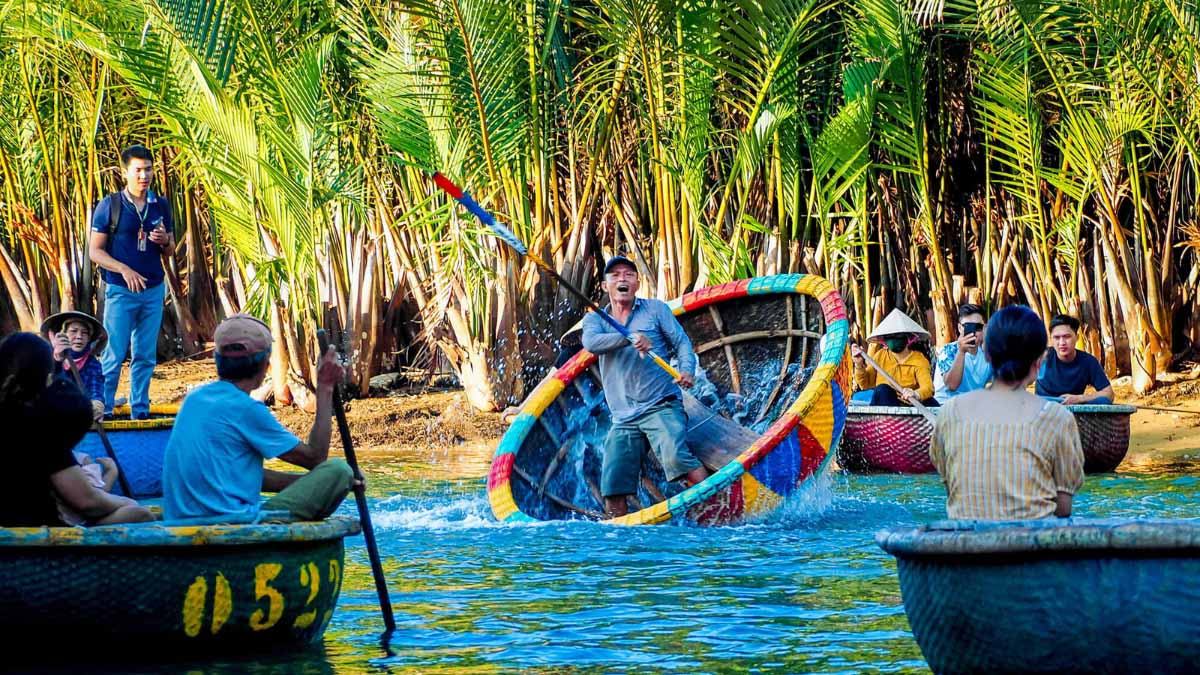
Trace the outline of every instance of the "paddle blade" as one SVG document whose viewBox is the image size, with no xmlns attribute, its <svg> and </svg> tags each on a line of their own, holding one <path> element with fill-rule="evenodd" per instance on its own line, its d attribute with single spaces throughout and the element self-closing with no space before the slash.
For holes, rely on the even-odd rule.
<svg viewBox="0 0 1200 675">
<path fill-rule="evenodd" d="M 452 197 L 473 214 L 484 224 L 492 230 L 495 235 L 521 255 L 525 255 L 527 251 L 526 247 L 511 230 L 496 221 L 494 217 L 474 200 L 471 196 L 440 173 L 434 173 L 433 178 L 436 185 Z"/>
</svg>

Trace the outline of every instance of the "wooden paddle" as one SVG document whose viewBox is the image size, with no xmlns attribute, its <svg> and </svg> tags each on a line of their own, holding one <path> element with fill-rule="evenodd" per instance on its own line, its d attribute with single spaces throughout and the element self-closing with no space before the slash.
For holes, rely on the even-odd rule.
<svg viewBox="0 0 1200 675">
<path fill-rule="evenodd" d="M 868 355 L 866 350 L 861 350 L 860 354 L 867 364 L 873 367 L 897 393 L 902 393 L 905 388 L 903 387 L 873 359 Z M 914 399 L 908 402 L 931 422 L 936 425 L 937 417 L 925 406 L 919 400 Z"/>
<path fill-rule="evenodd" d="M 125 473 L 121 466 L 114 448 L 107 436 L 102 421 L 94 423 L 93 427 L 97 432 L 108 455 L 112 460 L 117 471 L 117 477 L 122 490 L 128 498 L 133 499 L 134 495 Z M 83 382 L 77 366 L 69 354 L 64 354 L 63 357 L 78 387 L 87 396 L 87 390 Z"/>
<path fill-rule="evenodd" d="M 353 447 L 353 443 L 345 412 L 344 404 L 340 385 L 335 385 L 333 393 L 333 409 L 342 443 L 345 458 L 353 472 L 355 479 L 353 490 L 383 618 L 388 635 L 395 630 L 395 621 L 368 507 L 363 479 Z M 328 352 L 329 343 L 325 330 L 317 330 L 317 337 L 320 348 L 321 359 Z"/>
</svg>

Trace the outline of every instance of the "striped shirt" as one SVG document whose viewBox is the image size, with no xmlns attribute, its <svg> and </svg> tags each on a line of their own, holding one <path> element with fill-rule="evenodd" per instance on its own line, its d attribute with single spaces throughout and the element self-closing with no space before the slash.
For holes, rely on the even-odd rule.
<svg viewBox="0 0 1200 675">
<path fill-rule="evenodd" d="M 1018 520 L 1043 518 L 1055 514 L 1057 492 L 1074 494 L 1082 484 L 1084 459 L 1077 424 L 1071 412 L 1057 403 L 1044 401 L 1031 420 L 1020 408 L 1029 401 L 1007 394 L 975 392 L 952 398 L 940 410 L 930 450 L 931 459 L 947 488 L 947 514 L 950 519 Z M 978 414 L 986 409 L 986 418 Z"/>
</svg>

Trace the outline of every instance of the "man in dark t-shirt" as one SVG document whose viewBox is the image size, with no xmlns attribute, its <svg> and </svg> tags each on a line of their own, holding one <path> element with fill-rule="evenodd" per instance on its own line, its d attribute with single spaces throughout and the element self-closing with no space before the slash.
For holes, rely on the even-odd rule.
<svg viewBox="0 0 1200 675">
<path fill-rule="evenodd" d="M 1062 403 L 1066 405 L 1082 404 L 1111 405 L 1114 393 L 1110 382 L 1098 360 L 1094 356 L 1075 348 L 1080 322 L 1073 317 L 1059 314 L 1051 320 L 1050 329 L 1051 346 L 1039 372 L 1035 393 L 1041 396 L 1061 398 Z M 1085 392 L 1090 385 L 1094 390 L 1090 393 Z"/>
<path fill-rule="evenodd" d="M 126 186 L 122 191 L 105 197 L 94 211 L 89 246 L 90 259 L 102 269 L 106 284 L 103 323 L 109 340 L 101 360 L 105 379 L 104 405 L 106 414 L 111 414 L 122 365 L 132 346 L 130 406 L 133 419 L 146 419 L 149 414 L 149 382 L 156 364 L 157 341 L 161 326 L 164 298 L 162 258 L 174 255 L 173 223 L 169 203 L 150 189 L 154 171 L 153 156 L 144 146 L 136 145 L 123 150 L 122 163 Z M 114 218 L 114 208 L 120 211 Z"/>
</svg>

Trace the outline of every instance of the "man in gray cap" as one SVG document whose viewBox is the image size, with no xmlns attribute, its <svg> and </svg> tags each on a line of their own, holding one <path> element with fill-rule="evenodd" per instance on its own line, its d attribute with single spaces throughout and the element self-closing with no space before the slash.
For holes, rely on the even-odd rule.
<svg viewBox="0 0 1200 675">
<path fill-rule="evenodd" d="M 648 443 L 658 456 L 669 481 L 683 479 L 689 485 L 701 482 L 710 474 L 686 445 L 687 421 L 683 407 L 681 387 L 692 388 L 696 359 L 691 342 L 668 305 L 660 300 L 636 298 L 640 278 L 634 264 L 628 257 L 616 256 L 606 262 L 604 287 L 611 301 L 606 311 L 633 334 L 632 342 L 593 312 L 586 315 L 583 322 L 582 347 L 598 355 L 602 383 L 613 422 L 606 440 L 602 468 L 601 489 L 606 511 L 612 517 L 624 516 L 628 510 L 627 497 L 636 493 L 643 451 Z M 680 377 L 676 380 L 644 355 L 651 350 L 667 359 L 672 354 L 677 358 Z"/>
<path fill-rule="evenodd" d="M 279 493 L 260 507 L 266 510 L 286 510 L 299 520 L 319 520 L 331 515 L 352 487 L 354 473 L 343 460 L 328 460 L 334 387 L 344 376 L 332 347 L 321 359 L 317 376 L 317 405 L 315 418 L 306 444 L 277 422 L 265 405 L 249 396 L 263 382 L 268 368 L 272 339 L 268 325 L 250 315 L 238 314 L 225 319 L 217 328 L 215 355 L 219 381 L 198 387 L 187 396 L 180 410 L 166 448 L 163 473 L 164 517 L 168 520 L 197 517 L 254 515 L 259 511 L 261 491 Z M 264 470 L 263 460 L 276 458 L 309 470 L 305 475 Z"/>
</svg>

